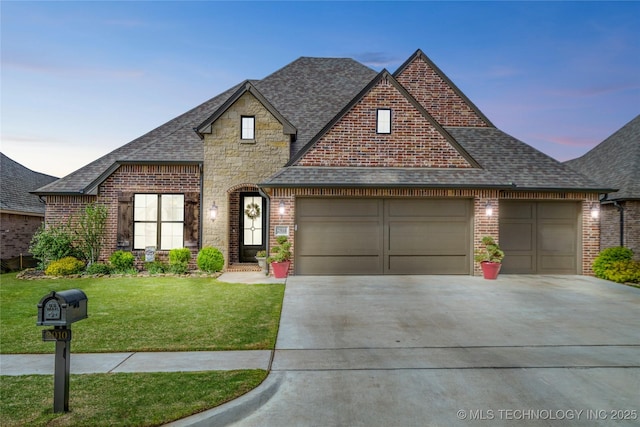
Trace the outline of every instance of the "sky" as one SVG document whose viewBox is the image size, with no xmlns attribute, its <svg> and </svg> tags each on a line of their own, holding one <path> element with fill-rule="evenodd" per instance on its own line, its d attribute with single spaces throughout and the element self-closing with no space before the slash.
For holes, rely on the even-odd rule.
<svg viewBox="0 0 640 427">
<path fill-rule="evenodd" d="M 32 170 L 61 178 L 246 79 L 261 79 L 300 57 L 350 57 L 378 71 L 384 68 L 392 72 L 420 48 L 499 129 L 562 162 L 582 155 L 640 114 L 640 2 L 470 2 L 454 1 L 366 2 L 320 2 L 116 1 L 29 2 L 1 0 L 0 5 L 1 28 L 0 129 L 2 153 Z"/>
</svg>

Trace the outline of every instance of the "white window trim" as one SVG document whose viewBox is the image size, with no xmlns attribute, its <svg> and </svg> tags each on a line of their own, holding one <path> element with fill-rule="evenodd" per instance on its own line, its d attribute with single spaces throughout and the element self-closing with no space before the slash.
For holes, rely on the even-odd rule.
<svg viewBox="0 0 640 427">
<path fill-rule="evenodd" d="M 376 120 L 376 133 L 381 134 L 391 134 L 391 127 L 392 114 L 391 109 L 385 108 L 377 109 Z"/>
<path fill-rule="evenodd" d="M 240 136 L 242 141 L 255 141 L 255 116 L 241 116 L 240 131 Z M 249 122 L 252 126 L 248 126 Z M 247 126 L 245 126 L 246 122 Z"/>
</svg>

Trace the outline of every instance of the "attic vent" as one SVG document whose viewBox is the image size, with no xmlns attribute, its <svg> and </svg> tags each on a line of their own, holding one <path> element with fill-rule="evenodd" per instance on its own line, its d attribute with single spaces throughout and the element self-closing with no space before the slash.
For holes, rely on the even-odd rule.
<svg viewBox="0 0 640 427">
<path fill-rule="evenodd" d="M 391 134 L 391 109 L 377 109 L 377 123 L 376 132 L 379 134 Z"/>
</svg>

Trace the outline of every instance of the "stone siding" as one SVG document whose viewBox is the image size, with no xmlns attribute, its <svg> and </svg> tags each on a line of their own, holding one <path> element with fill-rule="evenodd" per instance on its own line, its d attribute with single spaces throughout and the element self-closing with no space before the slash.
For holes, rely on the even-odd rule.
<svg viewBox="0 0 640 427">
<path fill-rule="evenodd" d="M 215 203 L 218 208 L 218 214 L 215 221 L 211 221 L 206 214 L 203 223 L 203 246 L 212 246 L 221 250 L 228 266 L 232 243 L 230 236 L 232 217 L 238 215 L 236 206 L 234 211 L 230 201 L 230 195 L 240 187 L 255 188 L 256 185 L 276 172 L 288 162 L 290 154 L 290 136 L 284 134 L 283 126 L 251 93 L 246 92 L 212 124 L 212 134 L 205 134 L 204 144 L 203 195 L 203 205 L 205 212 Z M 241 116 L 255 116 L 255 139 L 250 141 L 241 140 L 240 135 Z"/>
</svg>

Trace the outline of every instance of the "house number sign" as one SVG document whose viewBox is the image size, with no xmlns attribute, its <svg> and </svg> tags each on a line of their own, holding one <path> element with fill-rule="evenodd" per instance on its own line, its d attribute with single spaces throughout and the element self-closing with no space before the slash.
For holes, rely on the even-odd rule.
<svg viewBox="0 0 640 427">
<path fill-rule="evenodd" d="M 60 305 L 57 300 L 51 299 L 45 303 L 44 310 L 44 321 L 51 320 L 60 320 L 61 316 L 61 309 Z"/>
</svg>

